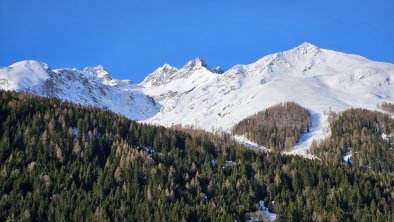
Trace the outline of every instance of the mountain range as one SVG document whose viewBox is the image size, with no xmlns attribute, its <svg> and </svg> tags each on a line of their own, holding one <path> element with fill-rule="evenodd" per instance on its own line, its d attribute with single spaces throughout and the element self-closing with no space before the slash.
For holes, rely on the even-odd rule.
<svg viewBox="0 0 394 222">
<path fill-rule="evenodd" d="M 303 43 L 294 49 L 265 56 L 252 64 L 234 66 L 225 72 L 220 67 L 211 68 L 200 57 L 190 61 L 180 68 L 166 64 L 152 72 L 138 85 L 129 80 L 115 80 L 102 66 L 88 67 L 82 70 L 70 69 L 52 69 L 46 64 L 35 61 L 22 61 L 0 69 L 0 89 L 26 92 L 45 97 L 54 97 L 73 102 L 107 109 L 133 120 L 166 126 L 181 125 L 212 131 L 220 130 L 229 131 L 235 124 L 259 111 L 281 102 L 293 101 L 309 109 L 312 114 L 312 127 L 310 133 L 303 136 L 292 152 L 298 154 L 305 154 L 312 140 L 325 138 L 329 133 L 327 118 L 330 111 L 338 112 L 355 107 L 378 109 L 377 104 L 384 102 L 394 102 L 394 64 L 372 61 L 363 57 L 320 48 L 309 43 Z"/>
</svg>

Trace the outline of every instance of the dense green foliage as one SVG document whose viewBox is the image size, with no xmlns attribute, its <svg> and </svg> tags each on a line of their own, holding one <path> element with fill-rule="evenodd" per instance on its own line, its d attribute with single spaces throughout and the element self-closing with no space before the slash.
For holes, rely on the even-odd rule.
<svg viewBox="0 0 394 222">
<path fill-rule="evenodd" d="M 298 157 L 281 156 L 277 153 L 262 153 L 249 150 L 234 144 L 225 135 L 219 136 L 200 132 L 178 130 L 139 124 L 109 112 L 98 109 L 69 104 L 55 99 L 44 99 L 24 94 L 0 91 L 0 221 L 207 221 L 244 221 L 246 213 L 256 211 L 258 200 L 264 200 L 271 211 L 276 213 L 279 221 L 394 221 L 394 179 L 390 176 L 365 173 L 339 165 L 331 165 Z"/>
<path fill-rule="evenodd" d="M 280 151 L 294 147 L 301 134 L 309 131 L 311 120 L 310 121 L 311 115 L 308 110 L 293 102 L 287 102 L 287 103 L 275 105 L 263 111 L 257 113 L 243 120 L 233 127 L 233 133 L 239 135 L 244 135 L 250 140 L 266 147 Z"/>
<path fill-rule="evenodd" d="M 380 172 L 394 172 L 394 149 L 391 138 L 394 133 L 394 120 L 387 115 L 379 112 L 362 109 L 350 109 L 338 115 L 332 113 L 330 119 L 331 134 L 330 138 L 325 140 L 318 144 L 315 143 L 311 148 L 312 153 L 324 160 L 336 163 L 344 163 L 343 156 L 348 152 L 352 152 L 352 167 L 358 169 L 365 169 Z M 389 136 L 384 139 L 382 136 L 384 133 Z"/>
</svg>

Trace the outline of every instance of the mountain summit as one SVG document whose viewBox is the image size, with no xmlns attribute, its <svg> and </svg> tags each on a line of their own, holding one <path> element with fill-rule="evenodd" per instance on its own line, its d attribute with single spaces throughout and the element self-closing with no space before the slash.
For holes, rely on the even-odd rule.
<svg viewBox="0 0 394 222">
<path fill-rule="evenodd" d="M 104 79 L 108 81 L 112 80 L 111 76 L 110 75 L 104 68 L 102 65 L 98 65 L 94 67 L 86 67 L 82 70 L 85 72 L 98 77 Z"/>
<path fill-rule="evenodd" d="M 320 48 L 308 42 L 305 42 L 293 49 L 291 50 L 296 51 L 298 51 L 304 53 L 304 54 L 310 52 L 315 52 L 320 50 Z"/>
<path fill-rule="evenodd" d="M 204 68 L 209 69 L 206 63 L 202 58 L 198 57 L 192 60 L 188 61 L 182 69 L 190 69 L 188 70 L 199 68 Z"/>
<path fill-rule="evenodd" d="M 224 72 L 220 67 L 212 68 L 210 68 L 207 64 L 202 58 L 198 57 L 192 60 L 188 61 L 182 69 L 188 70 L 191 71 L 194 69 L 199 69 L 204 68 L 212 72 L 212 73 L 221 74 Z"/>
<path fill-rule="evenodd" d="M 142 86 L 147 87 L 158 86 L 163 84 L 167 82 L 178 70 L 179 69 L 168 64 L 166 64 L 161 67 L 158 68 L 146 77 L 140 84 Z"/>
<path fill-rule="evenodd" d="M 50 69 L 47 64 L 32 60 L 24 60 L 26 61 L 21 61 L 13 64 L 8 67 L 0 68 L 0 89 L 22 91 L 33 86 L 39 85 L 50 77 Z"/>
</svg>

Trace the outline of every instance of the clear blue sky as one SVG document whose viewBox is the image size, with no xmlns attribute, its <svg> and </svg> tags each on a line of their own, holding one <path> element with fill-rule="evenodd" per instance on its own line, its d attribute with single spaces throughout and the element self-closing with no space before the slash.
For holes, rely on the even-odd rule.
<svg viewBox="0 0 394 222">
<path fill-rule="evenodd" d="M 212 67 L 219 65 L 226 69 L 236 64 L 250 63 L 267 54 L 292 48 L 306 41 L 321 47 L 361 55 L 370 59 L 394 63 L 394 0 L 334 0 L 326 1 L 312 0 L 308 1 L 260 0 L 233 0 L 163 1 L 143 0 L 136 1 L 104 0 L 0 0 L 0 66 L 7 66 L 19 60 L 32 59 L 48 63 L 52 68 L 71 67 L 79 68 L 101 64 L 116 78 L 127 79 L 139 82 L 149 73 L 166 62 L 180 68 L 186 61 L 200 56 Z"/>
</svg>

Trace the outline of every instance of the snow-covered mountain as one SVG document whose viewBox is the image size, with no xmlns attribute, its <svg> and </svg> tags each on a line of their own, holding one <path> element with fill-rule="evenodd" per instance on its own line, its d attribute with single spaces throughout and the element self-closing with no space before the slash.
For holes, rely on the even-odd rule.
<svg viewBox="0 0 394 222">
<path fill-rule="evenodd" d="M 228 130 L 241 120 L 255 113 L 280 102 L 293 101 L 311 110 L 313 120 L 311 133 L 303 136 L 302 141 L 293 152 L 304 152 L 312 140 L 322 138 L 329 133 L 325 128 L 327 124 L 327 111 L 342 111 L 356 106 L 375 110 L 377 104 L 383 101 L 394 102 L 394 64 L 371 61 L 362 57 L 319 48 L 309 43 L 304 43 L 294 49 L 266 56 L 252 64 L 235 66 L 224 72 L 219 68 L 212 69 L 200 58 L 189 61 L 180 69 L 167 64 L 148 75 L 142 83 L 135 85 L 130 82 L 115 80 L 101 67 L 87 68 L 82 71 L 68 69 L 52 70 L 45 64 L 31 61 L 20 62 L 0 70 L 0 88 L 10 90 L 28 91 L 38 95 L 53 96 L 84 104 L 107 108 L 135 120 L 167 126 L 179 124 L 192 126 L 210 131 L 217 129 Z"/>
<path fill-rule="evenodd" d="M 313 114 L 313 129 L 311 133 L 303 136 L 302 141 L 293 152 L 304 152 L 313 139 L 321 139 L 328 135 L 326 112 L 333 111 L 341 111 L 353 107 L 362 107 L 370 109 L 376 109 L 376 104 L 383 101 L 389 101 L 394 102 L 394 85 L 392 81 L 394 77 L 394 65 L 385 63 L 371 61 L 363 57 L 322 49 L 308 43 L 305 43 L 291 50 L 266 56 L 250 65 L 237 65 L 222 74 L 217 74 L 207 67 L 205 62 L 199 62 L 205 66 L 197 66 L 192 69 L 187 65 L 169 76 L 173 77 L 152 86 L 142 83 L 144 93 L 153 97 L 161 106 L 160 111 L 146 122 L 168 126 L 176 124 L 190 125 L 210 131 L 214 129 L 228 130 L 241 120 L 255 113 L 280 102 L 293 101 L 311 110 Z M 158 73 L 153 73 L 146 78 L 152 78 Z"/>
<path fill-rule="evenodd" d="M 9 90 L 22 91 L 32 93 L 41 96 L 56 97 L 65 100 L 85 105 L 89 105 L 108 109 L 132 119 L 142 120 L 150 118 L 156 114 L 158 110 L 157 104 L 148 96 L 142 93 L 140 87 L 135 85 L 130 80 L 116 80 L 112 79 L 108 72 L 106 72 L 102 66 L 84 68 L 82 72 L 75 69 L 61 69 L 53 70 L 46 64 L 35 61 L 23 61 L 4 68 L 0 68 L 0 89 Z"/>
</svg>

